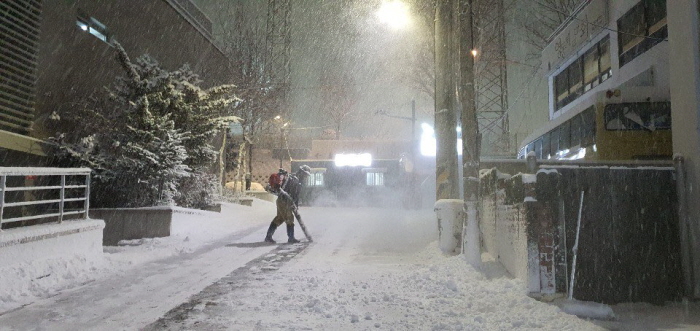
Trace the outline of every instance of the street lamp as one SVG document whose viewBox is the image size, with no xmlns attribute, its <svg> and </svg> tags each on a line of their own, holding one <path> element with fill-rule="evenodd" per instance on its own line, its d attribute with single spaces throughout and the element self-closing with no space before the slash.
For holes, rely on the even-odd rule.
<svg viewBox="0 0 700 331">
<path fill-rule="evenodd" d="M 410 22 L 408 6 L 404 3 L 398 0 L 384 0 L 380 8 L 377 12 L 377 16 L 381 22 L 387 24 L 392 28 L 397 30 L 403 28 L 409 24 Z"/>
<path fill-rule="evenodd" d="M 283 165 L 283 152 L 285 144 L 284 143 L 284 130 L 289 124 L 289 122 L 285 122 L 281 124 L 280 129 L 280 136 L 279 163 L 279 168 L 281 169 Z M 274 117 L 274 120 L 282 122 L 282 116 L 278 115 Z"/>
</svg>

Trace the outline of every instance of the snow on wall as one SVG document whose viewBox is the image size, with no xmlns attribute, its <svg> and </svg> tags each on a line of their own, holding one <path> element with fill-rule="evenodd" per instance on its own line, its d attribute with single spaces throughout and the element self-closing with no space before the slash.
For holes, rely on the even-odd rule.
<svg viewBox="0 0 700 331">
<path fill-rule="evenodd" d="M 484 250 L 497 259 L 510 274 L 514 277 L 522 279 L 528 279 L 527 265 L 528 259 L 525 209 L 523 204 L 507 205 L 504 202 L 506 193 L 502 190 L 497 190 L 494 194 L 482 198 L 481 230 L 483 235 Z"/>
<path fill-rule="evenodd" d="M 521 203 L 517 205 L 502 205 L 498 206 L 498 214 L 502 216 L 496 220 L 497 247 L 499 254 L 499 260 L 504 267 L 508 270 L 510 274 L 517 278 L 523 279 L 527 279 L 528 274 L 527 270 L 528 260 L 525 208 Z"/>
<path fill-rule="evenodd" d="M 455 255 L 461 253 L 462 231 L 464 220 L 464 201 L 459 199 L 441 199 L 436 202 L 434 208 L 436 213 L 439 233 L 439 247 L 444 254 Z"/>
<path fill-rule="evenodd" d="M 0 311 L 5 311 L 25 302 L 27 292 L 39 297 L 49 294 L 50 290 L 61 288 L 63 284 L 74 283 L 82 278 L 87 281 L 91 271 L 103 264 L 102 232 L 105 225 L 104 221 L 88 219 L 65 221 L 59 224 L 38 225 L 4 230 L 0 233 L 0 288 L 4 289 L 0 295 Z M 26 281 L 31 278 L 31 282 Z"/>
</svg>

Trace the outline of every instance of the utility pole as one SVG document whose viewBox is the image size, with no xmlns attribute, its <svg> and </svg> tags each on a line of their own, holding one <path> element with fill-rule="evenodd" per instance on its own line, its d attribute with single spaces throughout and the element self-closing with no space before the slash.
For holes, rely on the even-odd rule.
<svg viewBox="0 0 700 331">
<path fill-rule="evenodd" d="M 478 201 L 479 197 L 479 187 L 478 178 L 480 153 L 479 148 L 480 136 L 477 117 L 475 94 L 474 60 L 479 51 L 474 48 L 473 31 L 473 13 L 472 0 L 460 0 L 459 19 L 460 23 L 459 36 L 460 34 L 459 53 L 460 77 L 458 90 L 459 92 L 459 101 L 462 107 L 461 122 L 463 142 L 463 157 L 464 163 L 463 167 L 464 193 L 465 201 Z"/>
<path fill-rule="evenodd" d="M 456 145 L 457 139 L 456 125 L 457 121 L 455 86 L 455 60 L 453 43 L 454 35 L 453 27 L 454 19 L 453 13 L 455 0 L 437 1 L 435 19 L 435 130 L 437 143 L 436 160 L 436 200 L 447 199 L 459 199 L 459 182 Z"/>
<path fill-rule="evenodd" d="M 462 111 L 461 120 L 463 148 L 462 153 L 463 163 L 462 167 L 464 194 L 464 207 L 466 214 L 465 231 L 463 235 L 463 251 L 468 261 L 473 265 L 477 265 L 481 263 L 479 220 L 477 205 L 480 197 L 479 186 L 480 136 L 477 117 L 475 94 L 474 58 L 479 54 L 474 47 L 473 24 L 473 11 L 472 0 L 459 0 L 459 44 L 458 48 L 459 64 L 459 80 L 457 88 Z"/>
</svg>

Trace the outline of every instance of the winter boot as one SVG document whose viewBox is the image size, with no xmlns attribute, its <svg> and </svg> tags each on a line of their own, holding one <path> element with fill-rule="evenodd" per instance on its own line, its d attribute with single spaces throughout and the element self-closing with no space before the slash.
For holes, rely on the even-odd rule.
<svg viewBox="0 0 700 331">
<path fill-rule="evenodd" d="M 299 243 L 300 241 L 294 238 L 294 225 L 287 224 L 287 231 L 288 239 L 288 243 Z"/>
<path fill-rule="evenodd" d="M 272 236 L 274 233 L 277 227 L 274 223 L 271 223 L 268 229 L 267 234 L 264 240 L 265 242 L 272 243 L 276 243 L 272 238 Z"/>
</svg>

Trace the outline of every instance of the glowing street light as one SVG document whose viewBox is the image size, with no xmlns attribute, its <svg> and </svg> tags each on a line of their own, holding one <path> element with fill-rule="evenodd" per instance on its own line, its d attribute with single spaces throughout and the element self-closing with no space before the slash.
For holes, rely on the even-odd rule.
<svg viewBox="0 0 700 331">
<path fill-rule="evenodd" d="M 377 16 L 381 22 L 387 24 L 392 28 L 397 30 L 402 28 L 406 26 L 410 23 L 409 12 L 408 6 L 402 2 L 398 0 L 384 0 L 380 8 L 377 13 Z"/>
</svg>

